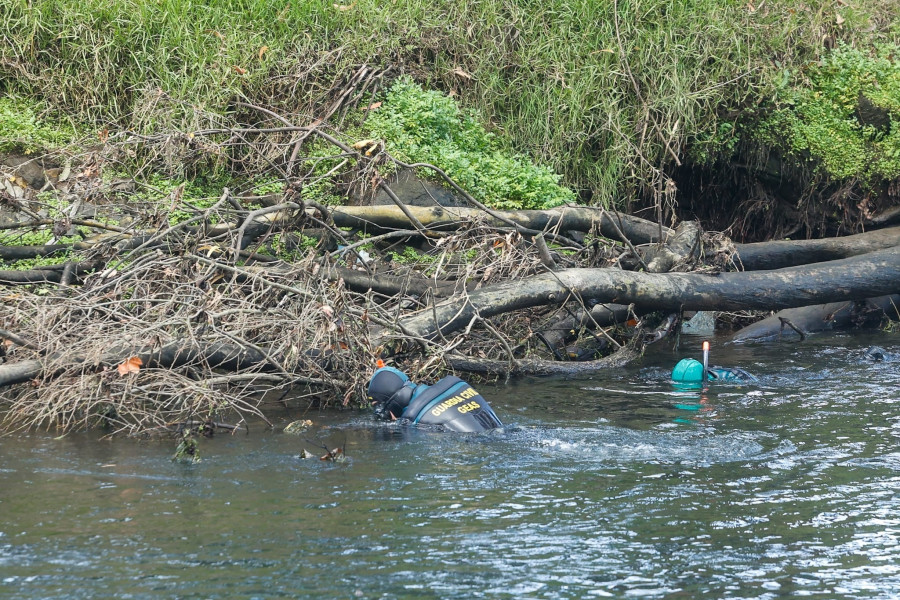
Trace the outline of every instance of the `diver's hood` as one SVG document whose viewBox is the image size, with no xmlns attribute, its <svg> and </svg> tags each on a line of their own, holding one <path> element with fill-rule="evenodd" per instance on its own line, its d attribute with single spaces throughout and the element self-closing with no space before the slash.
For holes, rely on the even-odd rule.
<svg viewBox="0 0 900 600">
<path fill-rule="evenodd" d="M 416 387 L 405 373 L 393 367 L 381 367 L 375 371 L 369 383 L 367 394 L 369 402 L 373 404 L 376 417 L 384 419 L 399 418 L 411 400 Z"/>
</svg>

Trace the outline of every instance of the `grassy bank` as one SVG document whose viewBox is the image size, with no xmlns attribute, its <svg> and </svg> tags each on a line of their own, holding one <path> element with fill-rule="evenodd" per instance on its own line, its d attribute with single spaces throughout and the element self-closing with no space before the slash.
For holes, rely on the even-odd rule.
<svg viewBox="0 0 900 600">
<path fill-rule="evenodd" d="M 632 190 L 658 185 L 657 169 L 670 165 L 690 148 L 696 156 L 713 157 L 731 148 L 729 135 L 742 113 L 772 101 L 786 80 L 803 86 L 805 71 L 839 41 L 865 48 L 877 41 L 900 40 L 900 5 L 890 0 L 869 0 L 848 5 L 827 1 L 763 3 L 702 0 L 679 2 L 668 0 L 551 0 L 541 3 L 513 3 L 496 0 L 358 2 L 230 0 L 203 2 L 187 0 L 87 0 L 77 3 L 60 0 L 0 0 L 0 92 L 36 98 L 96 125 L 143 130 L 197 127 L 196 106 L 224 116 L 235 112 L 234 100 L 243 98 L 291 114 L 317 115 L 330 100 L 329 91 L 362 63 L 391 70 L 390 77 L 406 72 L 425 85 L 457 96 L 464 106 L 475 108 L 501 143 L 559 171 L 582 198 L 597 203 L 613 203 Z M 160 101 L 161 93 L 185 104 Z"/>
</svg>

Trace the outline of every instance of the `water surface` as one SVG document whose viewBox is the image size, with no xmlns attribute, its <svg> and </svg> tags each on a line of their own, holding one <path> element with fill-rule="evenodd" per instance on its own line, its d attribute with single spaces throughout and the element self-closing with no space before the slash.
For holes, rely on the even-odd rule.
<svg viewBox="0 0 900 600">
<path fill-rule="evenodd" d="M 509 428 L 489 435 L 441 434 L 374 424 L 360 412 L 312 414 L 315 425 L 305 437 L 271 433 L 259 427 L 247 434 L 200 440 L 203 461 L 193 466 L 171 462 L 175 442 L 106 441 L 91 433 L 59 437 L 42 434 L 0 438 L 0 598 L 50 598 L 646 598 L 891 598 L 900 596 L 900 362 L 868 363 L 862 353 L 873 342 L 900 354 L 897 335 L 819 335 L 803 343 L 714 346 L 714 363 L 742 366 L 761 378 L 756 386 L 719 385 L 704 394 L 671 386 L 668 369 L 681 357 L 699 354 L 699 338 L 683 338 L 680 350 L 653 348 L 638 366 L 591 378 L 527 380 L 480 388 Z M 342 463 L 298 459 L 301 448 L 316 451 L 344 443 L 348 459 Z"/>
</svg>

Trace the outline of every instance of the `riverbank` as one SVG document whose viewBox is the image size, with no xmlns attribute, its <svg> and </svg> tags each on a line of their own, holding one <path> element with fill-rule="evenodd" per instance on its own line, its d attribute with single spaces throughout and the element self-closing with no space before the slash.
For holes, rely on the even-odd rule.
<svg viewBox="0 0 900 600">
<path fill-rule="evenodd" d="M 699 192 L 715 173 L 726 179 L 751 169 L 751 179 L 795 173 L 795 185 L 752 200 L 779 208 L 828 187 L 879 190 L 899 175 L 896 166 L 884 166 L 877 181 L 863 181 L 865 168 L 847 157 L 826 156 L 834 141 L 822 132 L 803 143 L 800 134 L 776 135 L 804 122 L 803 113 L 788 114 L 806 88 L 817 94 L 811 68 L 845 45 L 860 54 L 851 62 L 864 71 L 866 84 L 880 77 L 886 94 L 895 75 L 862 64 L 882 45 L 900 42 L 900 8 L 893 2 L 872 0 L 852 6 L 830 2 L 724 3 L 711 0 L 686 4 L 657 0 L 555 2 L 513 7 L 501 2 L 289 3 L 223 1 L 207 7 L 181 0 L 71 4 L 41 0 L 7 5 L 2 27 L 7 43 L 0 52 L 0 88 L 8 94 L 40 99 L 46 107 L 98 131 L 187 131 L 245 121 L 249 113 L 237 101 L 266 106 L 302 125 L 324 117 L 340 128 L 348 110 L 375 98 L 402 74 L 459 99 L 464 107 L 474 108 L 503 145 L 557 171 L 582 202 L 618 208 L 652 206 L 669 217 L 678 202 L 724 229 L 747 208 L 717 212 L 703 206 L 735 202 Z M 866 99 L 896 122 L 897 107 L 871 93 Z M 766 228 L 751 222 L 736 229 L 758 240 Z M 854 103 L 860 86 L 841 76 L 842 83 Z M 844 201 L 853 216 L 880 208 L 874 201 L 862 210 Z M 807 235 L 835 223 L 801 223 Z M 887 161 L 899 144 L 892 138 L 883 153 Z M 759 124 L 775 114 L 767 136 Z M 879 54 L 896 66 L 895 51 Z M 784 220 L 798 218 L 770 207 Z M 773 168 L 768 156 L 781 156 Z"/>
</svg>

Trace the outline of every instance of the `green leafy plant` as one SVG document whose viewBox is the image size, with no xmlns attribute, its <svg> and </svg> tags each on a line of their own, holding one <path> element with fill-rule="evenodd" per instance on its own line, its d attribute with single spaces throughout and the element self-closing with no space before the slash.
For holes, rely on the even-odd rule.
<svg viewBox="0 0 900 600">
<path fill-rule="evenodd" d="M 434 263 L 437 259 L 435 256 L 423 253 L 409 246 L 404 246 L 401 252 L 393 251 L 389 252 L 391 260 L 399 264 L 408 265 L 425 265 Z"/>
<path fill-rule="evenodd" d="M 408 78 L 402 78 L 393 85 L 380 108 L 372 114 L 366 124 L 372 136 L 385 139 L 387 150 L 405 162 L 427 162 L 439 167 L 476 198 L 491 206 L 499 208 L 547 208 L 574 201 L 574 192 L 558 184 L 561 177 L 547 168 L 535 165 L 526 158 L 504 152 L 493 134 L 485 130 L 474 112 L 461 110 L 452 98 L 437 91 L 425 90 Z"/>
<path fill-rule="evenodd" d="M 196 438 L 190 429 L 185 429 L 182 436 L 177 445 L 172 461 L 189 464 L 195 464 L 201 462 L 199 451 L 199 445 Z"/>
<path fill-rule="evenodd" d="M 158 174 L 153 174 L 145 180 L 140 182 L 140 189 L 135 193 L 127 196 L 128 201 L 135 204 L 157 205 L 161 210 L 166 210 L 169 223 L 173 225 L 184 221 L 194 216 L 198 210 L 203 210 L 211 207 L 220 199 L 223 187 L 228 185 L 228 180 L 218 177 L 199 177 L 188 180 L 171 178 Z M 175 201 L 177 196 L 177 201 L 170 211 L 170 204 Z M 212 223 L 217 220 L 212 218 Z"/>
</svg>

